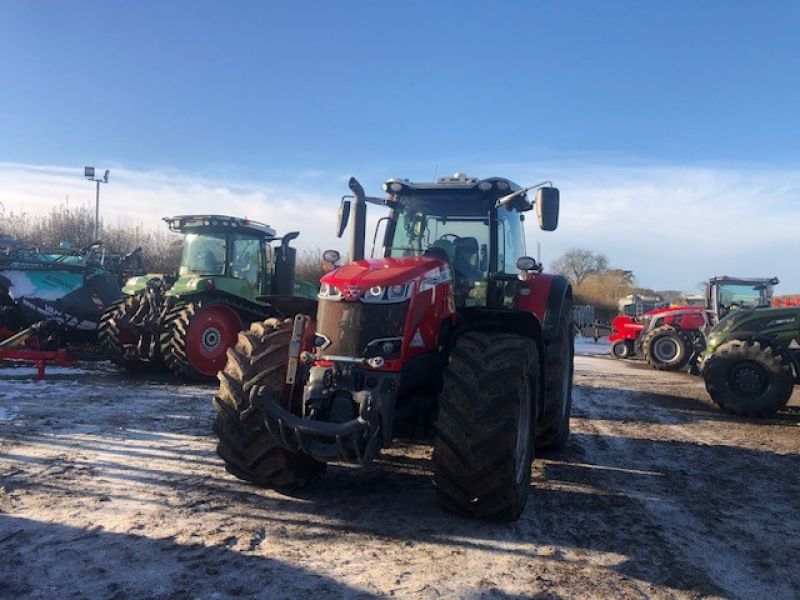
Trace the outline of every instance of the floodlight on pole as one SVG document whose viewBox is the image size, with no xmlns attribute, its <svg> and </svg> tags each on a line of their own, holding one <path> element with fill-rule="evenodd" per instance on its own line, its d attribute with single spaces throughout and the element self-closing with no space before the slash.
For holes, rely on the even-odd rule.
<svg viewBox="0 0 800 600">
<path fill-rule="evenodd" d="M 99 213 L 100 191 L 100 183 L 108 183 L 110 171 L 106 169 L 102 179 L 95 177 L 95 167 L 91 166 L 85 166 L 84 175 L 87 179 L 96 183 L 96 208 L 95 215 L 94 238 L 93 242 L 99 240 Z"/>
</svg>

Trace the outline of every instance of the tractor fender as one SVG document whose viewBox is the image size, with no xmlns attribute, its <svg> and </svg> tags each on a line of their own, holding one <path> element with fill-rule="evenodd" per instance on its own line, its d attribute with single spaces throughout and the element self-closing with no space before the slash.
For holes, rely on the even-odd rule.
<svg viewBox="0 0 800 600">
<path fill-rule="evenodd" d="M 559 318 L 565 302 L 568 298 L 572 298 L 572 290 L 569 281 L 565 276 L 539 273 L 534 275 L 530 280 L 520 282 L 515 302 L 515 310 L 522 312 L 533 313 L 537 318 L 542 326 L 542 331 L 545 343 L 557 337 Z"/>
<path fill-rule="evenodd" d="M 459 325 L 448 338 L 450 344 L 457 336 L 466 331 L 475 330 L 493 330 L 506 333 L 519 334 L 529 337 L 536 342 L 542 355 L 544 351 L 544 342 L 542 325 L 537 315 L 531 312 L 498 308 L 467 308 L 462 311 Z"/>
<path fill-rule="evenodd" d="M 546 302 L 546 307 L 543 326 L 543 334 L 546 343 L 556 338 L 558 334 L 558 328 L 561 314 L 567 300 L 572 298 L 572 289 L 568 279 L 560 275 L 555 275 L 552 279 Z"/>
</svg>

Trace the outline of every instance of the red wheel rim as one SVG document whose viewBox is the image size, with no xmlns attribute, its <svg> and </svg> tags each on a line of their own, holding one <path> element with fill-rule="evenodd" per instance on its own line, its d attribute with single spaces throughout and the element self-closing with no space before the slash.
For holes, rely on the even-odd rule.
<svg viewBox="0 0 800 600">
<path fill-rule="evenodd" d="M 235 344 L 241 325 L 239 318 L 230 308 L 222 305 L 212 305 L 200 309 L 192 318 L 189 324 L 186 339 L 186 355 L 191 366 L 202 375 L 212 377 L 223 368 L 226 362 L 226 352 L 228 348 Z"/>
</svg>

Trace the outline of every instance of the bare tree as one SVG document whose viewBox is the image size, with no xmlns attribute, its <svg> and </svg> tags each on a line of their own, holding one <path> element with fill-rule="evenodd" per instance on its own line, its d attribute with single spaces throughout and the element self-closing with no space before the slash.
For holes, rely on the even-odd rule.
<svg viewBox="0 0 800 600">
<path fill-rule="evenodd" d="M 572 248 L 566 252 L 551 264 L 551 271 L 562 274 L 570 280 L 574 285 L 580 285 L 590 275 L 603 273 L 608 270 L 608 259 L 604 254 L 596 253 L 588 250 L 576 248 Z"/>
</svg>

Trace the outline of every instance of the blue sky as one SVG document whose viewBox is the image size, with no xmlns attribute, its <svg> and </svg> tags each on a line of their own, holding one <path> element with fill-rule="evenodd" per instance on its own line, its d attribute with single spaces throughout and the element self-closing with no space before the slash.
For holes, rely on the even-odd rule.
<svg viewBox="0 0 800 600">
<path fill-rule="evenodd" d="M 680 216 L 664 206 L 699 206 L 729 233 L 735 225 L 728 212 L 749 220 L 741 235 L 761 227 L 754 221 L 770 207 L 784 224 L 798 215 L 800 4 L 793 2 L 235 2 L 5 2 L 0 5 L 0 164 L 0 199 L 7 208 L 36 210 L 62 198 L 55 183 L 65 170 L 93 164 L 124 175 L 106 188 L 109 215 L 155 220 L 170 208 L 155 201 L 152 214 L 130 210 L 129 198 L 150 193 L 153 185 L 170 187 L 177 210 L 190 202 L 185 189 L 192 188 L 198 206 L 220 201 L 214 192 L 224 188 L 273 220 L 289 222 L 279 206 L 306 202 L 324 218 L 335 205 L 348 175 L 357 174 L 372 191 L 390 175 L 422 179 L 455 171 L 536 179 L 562 177 L 565 209 L 562 231 L 542 240 L 550 254 L 584 244 L 609 254 L 613 264 L 633 268 L 644 285 L 687 288 L 713 273 L 785 269 L 784 279 L 800 291 L 800 276 L 792 276 L 793 262 L 774 263 L 784 239 L 754 237 L 749 244 L 693 259 L 691 244 L 705 245 L 702 226 L 656 235 L 659 252 L 646 249 L 655 239 L 639 223 Z M 81 180 L 61 187 L 81 200 L 91 200 L 91 191 Z M 329 235 L 315 223 L 307 245 L 329 245 Z M 26 189 L 12 174 L 24 168 L 30 176 Z M 583 219 L 596 214 L 593 228 L 566 218 Z M 596 198 L 607 198 L 608 211 L 596 205 Z"/>
</svg>

